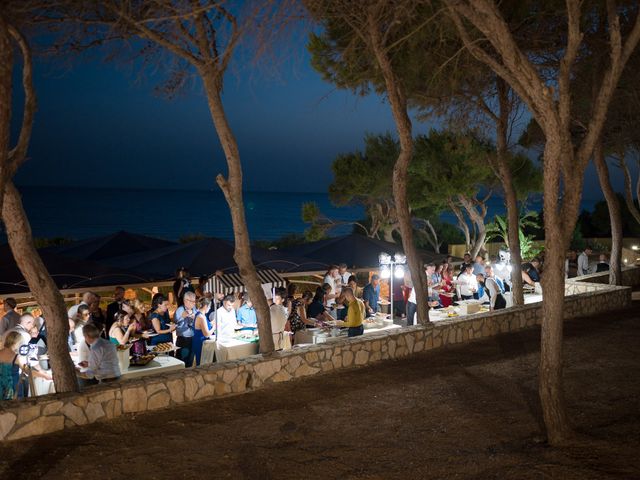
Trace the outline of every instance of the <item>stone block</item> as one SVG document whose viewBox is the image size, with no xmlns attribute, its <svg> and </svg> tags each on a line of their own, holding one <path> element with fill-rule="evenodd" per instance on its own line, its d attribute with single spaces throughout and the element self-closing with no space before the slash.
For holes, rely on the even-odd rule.
<svg viewBox="0 0 640 480">
<path fill-rule="evenodd" d="M 147 409 L 150 410 L 165 408 L 169 406 L 171 402 L 171 395 L 166 391 L 160 391 L 148 399 Z"/>
<path fill-rule="evenodd" d="M 84 409 L 78 406 L 76 406 L 74 401 L 74 403 L 66 403 L 61 410 L 65 417 L 76 425 L 83 425 L 87 423 L 87 418 L 84 412 Z"/>
<path fill-rule="evenodd" d="M 111 389 L 88 395 L 88 399 L 89 403 L 102 403 L 106 402 L 115 398 L 115 389 Z"/>
<path fill-rule="evenodd" d="M 231 393 L 231 387 L 229 384 L 219 381 L 218 381 L 215 386 L 215 395 L 219 396 Z"/>
<path fill-rule="evenodd" d="M 23 406 L 18 409 L 18 413 L 17 422 L 19 424 L 23 424 L 28 422 L 36 418 L 40 415 L 40 405 L 32 405 L 30 406 Z"/>
<path fill-rule="evenodd" d="M 151 397 L 152 396 L 157 392 L 159 392 L 167 389 L 165 383 L 156 381 L 155 382 L 149 383 L 146 386 L 146 391 L 147 397 Z"/>
<path fill-rule="evenodd" d="M 194 400 L 201 400 L 201 399 L 213 397 L 215 394 L 215 386 L 211 384 L 207 383 L 208 384 L 203 384 L 203 385 L 198 391 L 194 397 Z"/>
<path fill-rule="evenodd" d="M 198 384 L 195 378 L 191 377 L 185 377 L 184 380 L 185 387 L 184 394 L 184 401 L 192 401 L 197 393 L 199 389 Z"/>
<path fill-rule="evenodd" d="M 341 368 L 342 364 L 342 356 L 340 355 L 332 355 L 331 359 L 334 369 L 338 369 Z"/>
<path fill-rule="evenodd" d="M 125 413 L 141 412 L 147 410 L 147 395 L 144 386 L 138 385 L 132 387 L 122 386 L 122 408 Z"/>
<path fill-rule="evenodd" d="M 276 359 L 272 360 L 266 361 L 256 364 L 254 368 L 255 375 L 263 381 L 268 379 L 277 372 L 281 370 L 281 363 L 280 359 Z"/>
<path fill-rule="evenodd" d="M 366 365 L 369 359 L 369 353 L 365 350 L 361 350 L 357 352 L 356 351 L 355 360 L 355 364 L 358 365 Z"/>
<path fill-rule="evenodd" d="M 314 352 L 310 352 L 306 354 L 305 355 L 305 359 L 307 363 L 312 364 L 316 364 L 319 360 L 318 353 Z"/>
<path fill-rule="evenodd" d="M 238 369 L 236 368 L 229 368 L 224 371 L 222 380 L 226 383 L 230 384 L 235 380 L 238 375 Z"/>
<path fill-rule="evenodd" d="M 87 406 L 88 402 L 87 396 L 83 395 L 79 395 L 74 398 L 73 403 L 76 406 L 81 408 L 85 408 Z"/>
<path fill-rule="evenodd" d="M 17 429 L 6 438 L 9 440 L 16 440 L 29 437 L 58 431 L 63 429 L 65 425 L 65 416 L 61 415 L 50 415 L 48 416 L 41 416 L 24 425 Z"/>
<path fill-rule="evenodd" d="M 17 417 L 14 413 L 7 412 L 0 414 L 0 440 L 4 440 L 11 431 L 16 423 Z"/>
<path fill-rule="evenodd" d="M 313 367 L 305 363 L 304 363 L 297 369 L 294 375 L 294 377 L 299 378 L 305 376 L 313 375 L 321 371 L 319 370 L 321 369 Z"/>
<path fill-rule="evenodd" d="M 96 421 L 101 418 L 106 416 L 101 404 L 97 402 L 89 402 L 85 410 L 86 418 L 87 416 L 88 423 L 92 423 Z"/>
<path fill-rule="evenodd" d="M 169 392 L 171 400 L 175 403 L 184 403 L 185 389 L 184 381 L 181 379 L 173 379 L 167 381 L 167 388 Z"/>
<path fill-rule="evenodd" d="M 43 406 L 42 415 L 46 416 L 55 414 L 59 412 L 63 405 L 63 402 L 59 401 L 55 401 L 46 404 Z"/>
<path fill-rule="evenodd" d="M 354 356 L 352 352 L 350 351 L 345 351 L 342 356 L 342 367 L 349 367 L 353 365 Z"/>
<path fill-rule="evenodd" d="M 293 378 L 291 374 L 285 369 L 283 369 L 278 372 L 271 377 L 269 381 L 276 383 L 288 381 L 292 379 Z"/>
<path fill-rule="evenodd" d="M 330 360 L 326 360 L 321 362 L 321 368 L 323 372 L 328 372 L 333 370 L 334 369 L 333 364 Z"/>
</svg>

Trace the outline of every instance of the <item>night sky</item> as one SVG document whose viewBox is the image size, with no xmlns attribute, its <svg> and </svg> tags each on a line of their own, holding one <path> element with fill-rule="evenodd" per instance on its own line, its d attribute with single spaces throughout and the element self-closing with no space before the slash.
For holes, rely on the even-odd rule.
<svg viewBox="0 0 640 480">
<path fill-rule="evenodd" d="M 76 59 L 38 60 L 36 64 L 36 86 L 39 104 L 30 150 L 30 160 L 18 173 L 17 182 L 22 185 L 50 185 L 123 188 L 217 189 L 214 178 L 217 173 L 226 171 L 226 165 L 198 81 L 194 79 L 177 98 L 169 99 L 156 93 L 153 88 L 163 80 L 163 72 L 146 70 L 143 76 L 132 66 L 104 62 L 102 53 L 95 52 Z M 381 133 L 395 128 L 388 106 L 379 96 L 358 97 L 348 92 L 336 90 L 312 69 L 303 45 L 288 49 L 286 58 L 275 67 L 260 65 L 242 68 L 237 66 L 226 76 L 224 98 L 226 110 L 239 143 L 245 174 L 245 190 L 270 191 L 325 192 L 331 181 L 330 165 L 337 154 L 361 148 L 364 133 Z M 585 189 L 587 200 L 601 197 L 594 168 L 587 171 Z M 618 169 L 612 172 L 617 189 L 622 189 L 622 177 Z M 426 132 L 430 126 L 415 123 L 415 133 Z"/>
</svg>

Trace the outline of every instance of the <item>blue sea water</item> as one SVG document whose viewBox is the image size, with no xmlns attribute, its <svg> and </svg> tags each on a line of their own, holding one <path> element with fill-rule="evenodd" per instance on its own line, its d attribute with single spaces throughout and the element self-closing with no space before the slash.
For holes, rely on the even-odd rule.
<svg viewBox="0 0 640 480">
<path fill-rule="evenodd" d="M 19 188 L 34 236 L 46 238 L 61 237 L 80 239 L 103 235 L 122 230 L 174 240 L 189 234 L 201 234 L 226 239 L 233 239 L 231 219 L 222 191 L 182 190 L 119 189 L 100 189 L 26 186 Z M 247 222 L 252 240 L 274 240 L 291 233 L 303 233 L 308 226 L 301 219 L 301 207 L 304 202 L 316 202 L 322 213 L 335 220 L 350 221 L 361 219 L 365 214 L 361 207 L 349 207 L 339 208 L 332 205 L 327 193 L 245 192 L 244 197 Z M 352 231 L 351 225 L 335 229 L 335 234 L 344 234 Z"/>
<path fill-rule="evenodd" d="M 23 198 L 23 203 L 31 224 L 34 237 L 50 238 L 61 237 L 76 239 L 90 238 L 123 230 L 172 240 L 176 240 L 185 235 L 200 234 L 233 240 L 231 220 L 226 202 L 221 191 L 184 190 L 120 189 L 92 189 L 84 188 L 23 186 L 19 188 Z M 274 240 L 292 233 L 301 234 L 309 226 L 302 221 L 301 214 L 302 203 L 316 202 L 322 213 L 333 220 L 346 222 L 359 220 L 364 217 L 364 209 L 360 207 L 335 207 L 326 193 L 266 192 L 245 192 L 244 197 L 247 222 L 252 240 Z M 505 210 L 504 201 L 498 195 L 489 199 L 487 221 L 497 214 L 503 214 Z M 527 209 L 540 211 L 542 204 L 541 196 L 536 196 L 527 205 Z M 332 230 L 331 235 L 349 234 L 354 227 L 347 225 Z M 598 198 L 583 198 L 582 209 L 591 210 Z M 456 224 L 453 213 L 445 212 L 441 216 L 442 220 Z"/>
</svg>

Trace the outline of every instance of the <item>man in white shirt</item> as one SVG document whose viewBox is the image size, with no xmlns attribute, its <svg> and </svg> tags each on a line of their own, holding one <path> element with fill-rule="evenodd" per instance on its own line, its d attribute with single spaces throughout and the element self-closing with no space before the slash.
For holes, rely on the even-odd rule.
<svg viewBox="0 0 640 480">
<path fill-rule="evenodd" d="M 462 300 L 468 300 L 473 299 L 478 290 L 477 278 L 473 273 L 473 265 L 469 264 L 465 264 L 464 267 L 465 267 L 464 271 L 460 274 L 455 282 L 457 289 L 458 297 Z"/>
<path fill-rule="evenodd" d="M 589 257 L 592 253 L 592 250 L 590 246 L 587 246 L 583 252 L 579 255 L 578 260 L 578 270 L 577 275 L 580 276 L 586 275 L 590 273 L 589 262 Z"/>
<path fill-rule="evenodd" d="M 86 343 L 90 346 L 89 357 L 88 361 L 80 362 L 79 367 L 86 368 L 85 375 L 101 382 L 105 382 L 117 380 L 121 375 L 116 347 L 112 342 L 100 337 L 100 331 L 94 324 L 88 324 L 83 327 L 83 333 Z"/>
<path fill-rule="evenodd" d="M 82 300 L 79 304 L 71 306 L 68 310 L 68 318 L 73 319 L 76 317 L 77 311 L 80 305 L 84 305 L 88 306 L 98 300 L 98 297 L 92 292 L 85 292 L 82 296 Z"/>
<path fill-rule="evenodd" d="M 237 322 L 236 313 L 233 307 L 235 299 L 234 295 L 226 295 L 222 301 L 222 305 L 216 311 L 215 324 L 217 341 L 218 340 L 222 341 L 234 338 L 235 329 L 240 327 Z"/>
<path fill-rule="evenodd" d="M 336 300 L 334 299 L 340 294 L 337 290 L 337 281 L 340 277 L 339 270 L 337 266 L 333 265 L 329 267 L 329 268 L 324 278 L 323 282 L 331 286 L 331 290 L 327 296 L 326 307 L 331 308 L 335 305 Z"/>
<path fill-rule="evenodd" d="M 283 305 L 283 297 L 280 292 L 276 292 L 273 305 L 270 308 L 270 312 L 272 332 L 275 350 L 290 349 L 291 344 L 288 332 L 285 331 L 288 318 L 287 313 Z"/>
<path fill-rule="evenodd" d="M 338 271 L 340 276 L 341 285 L 343 286 L 347 286 L 349 279 L 352 275 L 351 273 L 347 271 L 347 266 L 345 263 L 341 263 L 338 267 Z"/>
</svg>

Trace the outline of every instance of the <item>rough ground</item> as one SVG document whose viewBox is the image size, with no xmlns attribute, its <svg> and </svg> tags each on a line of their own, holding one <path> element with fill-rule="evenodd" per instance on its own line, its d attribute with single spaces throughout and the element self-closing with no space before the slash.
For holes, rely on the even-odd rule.
<svg viewBox="0 0 640 480">
<path fill-rule="evenodd" d="M 640 306 L 636 301 L 633 310 L 567 322 L 565 349 L 567 402 L 580 441 L 573 446 L 556 450 L 544 445 L 537 389 L 538 330 L 532 330 L 415 356 L 410 359 L 285 384 L 257 392 L 103 423 L 0 446 L 0 478 L 10 480 L 43 478 L 54 480 L 124 478 L 188 479 L 195 478 L 298 479 L 404 479 L 408 478 L 495 479 L 640 479 Z"/>
</svg>

